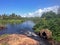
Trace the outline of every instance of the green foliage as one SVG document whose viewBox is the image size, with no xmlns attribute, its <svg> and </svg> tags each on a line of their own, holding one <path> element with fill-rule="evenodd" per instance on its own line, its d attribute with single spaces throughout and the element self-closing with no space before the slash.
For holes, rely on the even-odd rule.
<svg viewBox="0 0 60 45">
<path fill-rule="evenodd" d="M 51 19 L 52 18 L 56 18 L 57 15 L 53 12 L 51 10 L 50 12 L 44 13 L 42 14 L 41 18 Z"/>
<path fill-rule="evenodd" d="M 48 13 L 45 13 L 39 21 L 40 22 L 36 24 L 33 29 L 36 31 L 34 32 L 38 32 L 42 29 L 46 29 L 46 28 L 52 31 L 53 33 L 53 34 L 52 38 L 58 41 L 60 41 L 60 20 L 59 15 L 56 14 L 55 16 L 55 13 L 51 12 L 46 12 Z"/>
<path fill-rule="evenodd" d="M 8 20 L 0 20 L 0 24 L 8 24 L 6 23 L 14 24 L 18 24 L 24 21 L 22 20 L 20 20 L 10 19 Z"/>
<path fill-rule="evenodd" d="M 4 14 L 0 15 L 0 19 L 4 19 L 2 20 L 6 19 L 4 20 L 9 19 L 21 19 L 23 18 L 19 15 L 15 15 L 17 14 L 13 13 L 9 15 Z"/>
<path fill-rule="evenodd" d="M 0 15 L 0 24 L 5 24 L 9 23 L 13 24 L 17 23 L 16 24 L 20 23 L 24 21 L 23 18 L 19 15 L 15 15 L 17 14 L 13 13 L 9 15 L 4 14 Z"/>
</svg>

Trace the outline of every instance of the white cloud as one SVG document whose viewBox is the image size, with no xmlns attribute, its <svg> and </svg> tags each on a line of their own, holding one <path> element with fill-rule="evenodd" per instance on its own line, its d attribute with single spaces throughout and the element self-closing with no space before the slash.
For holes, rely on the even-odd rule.
<svg viewBox="0 0 60 45">
<path fill-rule="evenodd" d="M 53 7 L 42 8 L 44 9 L 39 9 L 33 12 L 27 13 L 29 14 L 24 14 L 23 18 L 24 17 L 41 17 L 42 13 L 50 11 L 52 11 L 56 13 L 57 13 L 57 11 L 59 7 L 60 6 L 51 6 Z"/>
</svg>

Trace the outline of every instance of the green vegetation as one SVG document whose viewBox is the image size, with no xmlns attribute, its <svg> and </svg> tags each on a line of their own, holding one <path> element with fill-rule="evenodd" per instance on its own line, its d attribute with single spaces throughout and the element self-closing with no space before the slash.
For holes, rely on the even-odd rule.
<svg viewBox="0 0 60 45">
<path fill-rule="evenodd" d="M 52 31 L 53 33 L 52 39 L 53 38 L 55 40 L 60 41 L 60 14 L 55 14 L 54 12 L 50 11 L 51 12 L 43 13 L 44 14 L 40 17 L 42 18 L 38 21 L 40 22 L 36 24 L 33 29 L 36 31 L 34 32 L 38 32 L 42 29 L 48 29 Z"/>
<path fill-rule="evenodd" d="M 39 17 L 27 17 L 23 18 L 25 20 L 23 21 L 28 21 L 29 20 L 35 22 L 33 23 L 38 23 L 41 18 Z"/>
<path fill-rule="evenodd" d="M 60 41 L 60 14 L 55 14 L 55 13 L 51 11 L 49 12 L 43 13 L 41 17 L 34 17 L 26 18 L 28 17 L 23 18 L 20 16 L 13 13 L 10 15 L 5 15 L 7 14 L 0 15 L 0 24 L 5 24 L 9 23 L 14 24 L 18 24 L 24 21 L 31 20 L 36 23 L 36 24 L 33 29 L 36 31 L 34 32 L 38 32 L 42 29 L 48 29 L 52 31 L 53 33 L 53 34 L 52 38 L 58 41 Z"/>
<path fill-rule="evenodd" d="M 24 21 L 22 20 L 17 19 L 19 20 L 17 20 L 13 19 L 9 20 L 11 19 L 7 20 L 0 20 L 0 24 L 5 24 L 9 23 L 10 24 L 15 24 L 13 23 L 18 24 Z"/>
<path fill-rule="evenodd" d="M 15 15 L 17 14 L 13 13 L 9 15 L 3 14 L 4 15 L 0 15 L 0 24 L 5 24 L 9 23 L 13 24 L 17 23 L 16 24 L 20 23 L 24 21 L 22 17 L 19 15 Z"/>
</svg>

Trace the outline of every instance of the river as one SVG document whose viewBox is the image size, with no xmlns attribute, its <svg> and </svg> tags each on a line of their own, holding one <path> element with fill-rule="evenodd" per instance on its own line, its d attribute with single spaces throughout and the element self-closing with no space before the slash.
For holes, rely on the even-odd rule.
<svg viewBox="0 0 60 45">
<path fill-rule="evenodd" d="M 32 29 L 35 24 L 34 22 L 30 21 L 26 21 L 20 24 L 6 24 L 7 29 L 5 29 L 0 31 L 0 35 L 5 34 L 23 34 L 28 36 L 40 42 L 40 45 L 50 45 L 47 40 L 41 38 L 37 35 L 35 34 L 33 29 Z"/>
</svg>

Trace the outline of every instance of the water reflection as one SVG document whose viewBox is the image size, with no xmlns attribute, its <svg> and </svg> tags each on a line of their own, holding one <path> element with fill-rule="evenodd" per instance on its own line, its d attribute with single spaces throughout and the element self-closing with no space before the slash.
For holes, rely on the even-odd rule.
<svg viewBox="0 0 60 45">
<path fill-rule="evenodd" d="M 0 34 L 16 34 L 14 33 L 22 34 L 26 34 L 28 32 L 34 32 L 32 29 L 32 28 L 35 24 L 31 21 L 26 21 L 21 24 L 8 24 L 6 25 L 7 29 L 2 30 L 1 29 Z"/>
</svg>

